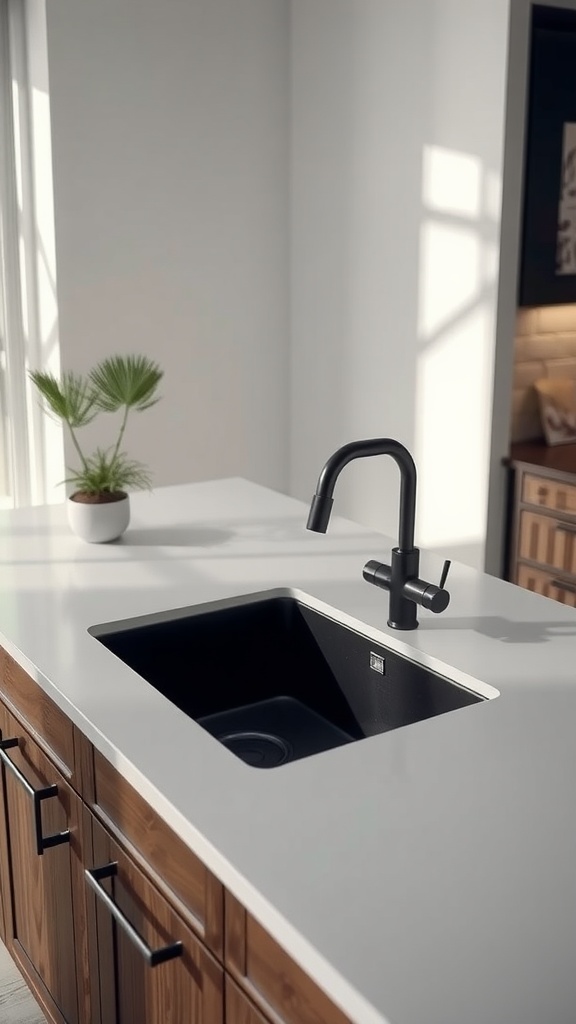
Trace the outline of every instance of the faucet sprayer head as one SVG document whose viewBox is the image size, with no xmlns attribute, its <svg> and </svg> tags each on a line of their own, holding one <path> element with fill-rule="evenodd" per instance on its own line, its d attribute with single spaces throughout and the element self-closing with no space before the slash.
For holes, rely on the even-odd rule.
<svg viewBox="0 0 576 1024">
<path fill-rule="evenodd" d="M 333 504 L 333 498 L 327 495 L 320 494 L 316 493 L 312 500 L 307 522 L 306 529 L 316 532 L 325 533 L 329 522 Z"/>
</svg>

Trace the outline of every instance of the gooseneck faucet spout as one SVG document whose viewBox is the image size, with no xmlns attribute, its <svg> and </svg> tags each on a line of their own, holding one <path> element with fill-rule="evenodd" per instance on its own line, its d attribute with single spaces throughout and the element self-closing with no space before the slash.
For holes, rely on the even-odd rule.
<svg viewBox="0 0 576 1024">
<path fill-rule="evenodd" d="M 389 437 L 356 441 L 345 445 L 332 454 L 321 471 L 307 521 L 307 528 L 316 532 L 326 532 L 332 509 L 335 484 L 342 469 L 353 459 L 389 454 L 399 466 L 401 476 L 399 516 L 398 546 L 392 549 L 391 566 L 370 559 L 362 571 L 365 580 L 390 591 L 390 610 L 388 625 L 395 629 L 409 630 L 417 627 L 416 606 L 420 605 L 434 612 L 442 612 L 447 606 L 451 597 L 444 587 L 450 563 L 445 563 L 439 587 L 418 578 L 419 564 L 419 549 L 414 546 L 417 474 L 414 461 L 409 451 L 399 442 Z"/>
<path fill-rule="evenodd" d="M 389 438 L 361 440 L 344 445 L 330 456 L 320 474 L 307 521 L 307 529 L 317 532 L 326 532 L 333 504 L 333 493 L 337 478 L 344 467 L 354 459 L 386 454 L 390 455 L 400 467 L 401 479 L 398 545 L 404 551 L 414 547 L 414 536 L 416 500 L 416 467 L 410 452 L 398 441 Z"/>
</svg>

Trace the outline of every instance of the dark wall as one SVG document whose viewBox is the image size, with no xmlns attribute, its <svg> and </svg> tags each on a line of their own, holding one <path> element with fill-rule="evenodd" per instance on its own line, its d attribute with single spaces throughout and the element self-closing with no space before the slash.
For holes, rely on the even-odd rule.
<svg viewBox="0 0 576 1024">
<path fill-rule="evenodd" d="M 523 306 L 576 302 L 576 275 L 556 275 L 558 215 L 562 169 L 562 151 L 563 129 L 565 122 L 576 122 L 576 12 L 536 6 L 533 11 L 524 195 L 524 216 L 519 304 Z"/>
</svg>

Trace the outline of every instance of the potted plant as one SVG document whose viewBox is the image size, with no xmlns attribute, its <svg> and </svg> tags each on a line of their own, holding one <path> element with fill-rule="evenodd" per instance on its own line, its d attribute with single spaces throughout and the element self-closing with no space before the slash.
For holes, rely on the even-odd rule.
<svg viewBox="0 0 576 1024">
<path fill-rule="evenodd" d="M 65 421 L 80 463 L 64 481 L 74 489 L 67 501 L 69 523 L 73 531 L 89 542 L 103 542 L 113 540 L 120 536 L 129 525 L 130 513 L 128 490 L 150 487 L 150 474 L 143 464 L 128 457 L 121 448 L 130 411 L 142 412 L 158 401 L 157 388 L 163 372 L 156 363 L 146 357 L 129 355 L 107 357 L 85 375 L 66 370 L 59 379 L 49 373 L 33 370 L 29 376 L 45 402 L 46 411 Z M 77 430 L 89 423 L 101 412 L 121 414 L 115 442 L 108 448 L 97 448 L 92 454 L 86 455 L 78 442 Z"/>
</svg>

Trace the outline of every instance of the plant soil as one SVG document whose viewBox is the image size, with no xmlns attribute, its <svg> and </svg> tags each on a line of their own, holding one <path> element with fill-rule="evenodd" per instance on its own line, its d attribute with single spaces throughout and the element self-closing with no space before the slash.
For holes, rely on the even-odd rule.
<svg viewBox="0 0 576 1024">
<path fill-rule="evenodd" d="M 77 491 L 70 496 L 70 499 L 78 503 L 93 504 L 105 504 L 117 502 L 128 496 L 125 491 L 110 491 L 94 493 L 82 491 Z"/>
</svg>

